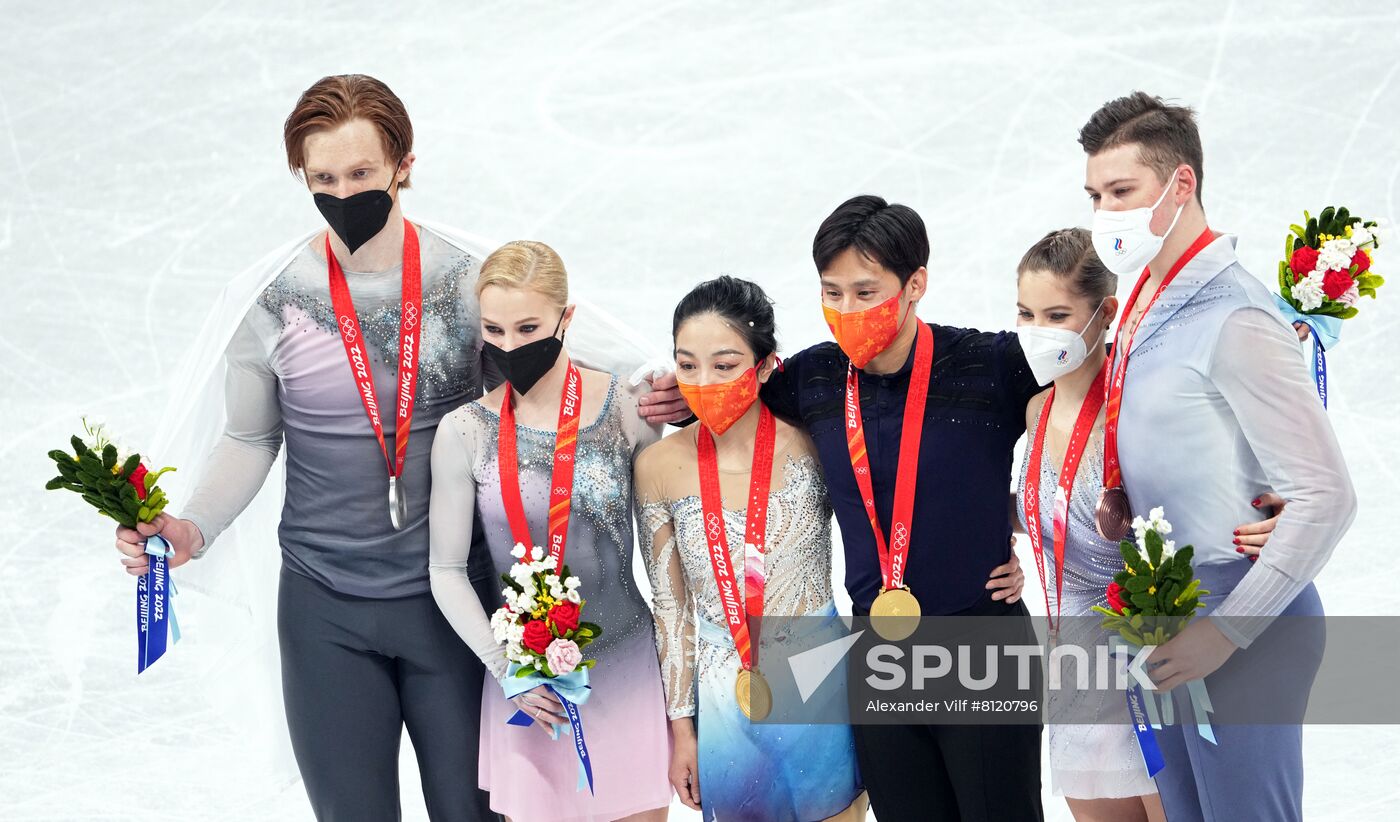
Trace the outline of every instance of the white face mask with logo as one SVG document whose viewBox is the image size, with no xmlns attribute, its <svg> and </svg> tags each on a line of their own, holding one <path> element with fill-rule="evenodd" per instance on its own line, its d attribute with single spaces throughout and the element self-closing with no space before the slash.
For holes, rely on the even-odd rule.
<svg viewBox="0 0 1400 822">
<path fill-rule="evenodd" d="M 1150 224 L 1155 211 L 1173 188 L 1178 177 L 1175 171 L 1170 181 L 1156 202 L 1150 207 L 1116 211 L 1101 209 L 1094 212 L 1091 229 L 1093 246 L 1100 259 L 1109 270 L 1120 276 L 1137 276 L 1157 254 L 1179 220 L 1185 204 L 1178 208 L 1167 233 L 1159 237 L 1151 231 Z"/>
<path fill-rule="evenodd" d="M 1103 306 L 1102 300 L 1082 331 L 1076 332 L 1068 329 L 1029 325 L 1018 326 L 1016 332 L 1022 349 L 1037 384 L 1046 386 L 1058 378 L 1075 370 L 1087 359 L 1088 349 L 1083 334 L 1094 322 Z"/>
</svg>

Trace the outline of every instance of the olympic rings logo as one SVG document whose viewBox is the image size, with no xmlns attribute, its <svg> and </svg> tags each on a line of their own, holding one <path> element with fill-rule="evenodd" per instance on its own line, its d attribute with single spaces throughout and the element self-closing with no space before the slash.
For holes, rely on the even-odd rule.
<svg viewBox="0 0 1400 822">
<path fill-rule="evenodd" d="M 339 323 L 343 336 L 350 341 L 354 341 L 357 336 L 357 325 L 354 319 L 348 315 L 344 315 L 339 318 Z"/>
</svg>

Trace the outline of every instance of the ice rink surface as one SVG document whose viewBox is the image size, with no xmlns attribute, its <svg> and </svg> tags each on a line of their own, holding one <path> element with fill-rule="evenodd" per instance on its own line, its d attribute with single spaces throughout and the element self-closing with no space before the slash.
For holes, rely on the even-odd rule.
<svg viewBox="0 0 1400 822">
<path fill-rule="evenodd" d="M 696 281 L 724 271 L 758 280 L 776 297 L 785 351 L 825 339 L 808 249 L 818 222 L 845 197 L 870 191 L 919 209 L 933 238 L 932 292 L 919 311 L 928 320 L 996 330 L 1014 325 L 1014 263 L 1046 230 L 1089 220 L 1077 129 L 1102 102 L 1138 88 L 1196 106 L 1206 146 L 1203 198 L 1213 227 L 1239 234 L 1242 261 L 1272 284 L 1288 223 L 1333 202 L 1365 215 L 1400 217 L 1400 15 L 1387 3 L 808 3 L 173 3 L 0 2 L 0 9 L 0 393 L 4 555 L 0 618 L 0 819 L 310 820 L 300 783 L 273 778 L 244 704 L 206 699 L 199 666 L 218 651 L 201 646 L 197 622 L 171 657 L 138 680 L 130 663 L 131 580 L 120 572 L 107 525 L 73 498 L 40 492 L 52 469 L 43 453 L 64 443 L 83 413 L 101 414 L 132 444 L 147 443 L 179 357 L 223 283 L 245 265 L 319 220 L 310 197 L 285 170 L 281 123 L 301 90 L 326 73 L 365 72 L 382 78 L 406 101 L 417 131 L 417 163 L 405 211 L 496 239 L 542 239 L 562 252 L 578 290 L 664 344 L 672 305 Z M 1400 573 L 1389 516 L 1399 487 L 1399 283 L 1350 323 L 1332 360 L 1332 416 L 1362 500 L 1358 520 L 1317 583 L 1330 613 L 1397 613 L 1390 585 Z M 1393 819 L 1400 802 L 1400 727 L 1307 727 L 1306 817 L 1314 822 Z M 426 819 L 407 742 L 403 760 L 405 818 Z M 143 705 L 164 703 L 165 723 L 143 732 Z M 1069 820 L 1063 800 L 1051 795 L 1045 768 L 1047 819 Z M 1400 252 L 1387 249 L 1376 270 L 1400 279 Z M 1024 541 L 1019 550 L 1032 582 L 1035 568 Z"/>
</svg>

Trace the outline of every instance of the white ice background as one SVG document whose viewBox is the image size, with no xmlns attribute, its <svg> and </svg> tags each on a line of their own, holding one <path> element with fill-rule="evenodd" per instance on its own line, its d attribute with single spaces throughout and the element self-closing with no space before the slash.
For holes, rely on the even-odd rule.
<svg viewBox="0 0 1400 822">
<path fill-rule="evenodd" d="M 149 441 L 175 365 L 221 285 L 247 263 L 319 220 L 308 193 L 285 170 L 280 125 L 301 90 L 324 74 L 364 71 L 384 79 L 406 102 L 417 130 L 417 164 L 405 211 L 498 239 L 542 239 L 562 252 L 577 289 L 664 343 L 672 305 L 696 281 L 725 271 L 758 280 L 778 299 L 782 347 L 789 352 L 826 338 L 808 249 L 817 223 L 844 198 L 869 191 L 915 207 L 927 221 L 933 245 L 931 295 L 920 308 L 925 319 L 994 330 L 1014 324 L 1014 263 L 1047 229 L 1088 222 L 1077 129 L 1100 103 L 1138 88 L 1195 106 L 1205 142 L 1204 200 L 1212 227 L 1237 233 L 1245 266 L 1272 284 L 1286 229 L 1302 212 L 1336 202 L 1364 215 L 1400 217 L 1400 11 L 1378 2 L 846 2 L 427 3 L 423 2 L 86 3 L 3 0 L 0 4 L 0 465 L 0 551 L 0 819 L 310 820 L 301 784 L 270 780 L 244 705 L 205 700 L 197 670 L 217 649 L 201 647 L 197 622 L 171 656 L 138 680 L 131 665 L 131 581 L 119 568 L 109 526 L 74 498 L 40 491 L 52 471 L 44 452 L 65 442 L 83 412 L 102 415 L 135 446 Z M 1397 281 L 1350 323 L 1332 361 L 1332 415 L 1360 493 L 1360 516 L 1318 581 L 1329 613 L 1393 614 L 1399 563 L 1388 518 L 1399 487 Z M 1392 820 L 1400 801 L 1400 728 L 1311 726 L 1305 730 L 1308 820 Z M 405 818 L 426 819 L 406 738 L 402 769 Z M 141 732 L 140 715 L 151 702 L 165 705 L 168 721 L 157 733 Z M 1051 796 L 1045 767 L 1047 819 L 1070 819 L 1062 799 Z M 1400 281 L 1400 253 L 1389 249 L 1377 269 Z M 1024 541 L 1019 550 L 1033 584 L 1033 563 Z"/>
</svg>

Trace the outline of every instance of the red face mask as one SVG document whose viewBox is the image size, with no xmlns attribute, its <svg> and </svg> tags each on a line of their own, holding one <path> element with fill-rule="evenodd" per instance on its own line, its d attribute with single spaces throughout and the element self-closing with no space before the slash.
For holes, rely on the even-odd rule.
<svg viewBox="0 0 1400 822">
<path fill-rule="evenodd" d="M 872 359 L 885 350 L 893 343 L 902 327 L 904 318 L 899 316 L 899 304 L 902 290 L 887 301 L 868 309 L 844 313 L 823 304 L 825 319 L 842 351 L 846 354 L 856 368 L 864 368 Z"/>
<path fill-rule="evenodd" d="M 743 416 L 758 398 L 759 385 L 756 367 L 751 367 L 737 378 L 723 383 L 703 385 L 686 383 L 678 380 L 678 387 L 683 397 L 701 423 L 716 435 L 721 435 Z"/>
</svg>

